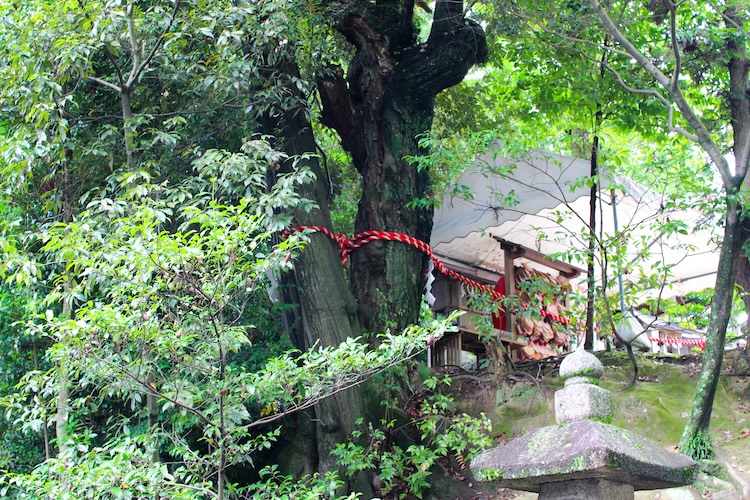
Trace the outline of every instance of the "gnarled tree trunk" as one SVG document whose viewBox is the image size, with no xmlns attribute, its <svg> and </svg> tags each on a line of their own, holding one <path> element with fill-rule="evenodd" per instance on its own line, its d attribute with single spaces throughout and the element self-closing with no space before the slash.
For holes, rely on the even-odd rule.
<svg viewBox="0 0 750 500">
<path fill-rule="evenodd" d="M 432 226 L 432 208 L 414 202 L 428 197 L 429 179 L 427 171 L 419 171 L 404 158 L 422 153 L 418 144 L 418 136 L 429 131 L 432 121 L 435 96 L 441 91 L 460 82 L 472 66 L 485 60 L 487 56 L 486 38 L 481 27 L 463 15 L 463 1 L 441 0 L 437 1 L 431 33 L 425 43 L 417 43 L 413 19 L 414 2 L 399 0 L 383 0 L 358 13 L 347 12 L 338 21 L 338 29 L 356 49 L 345 76 L 339 68 L 332 71 L 333 76 L 318 85 L 323 105 L 323 123 L 339 132 L 343 145 L 351 154 L 354 165 L 361 175 L 362 189 L 355 226 L 356 231 L 381 230 L 401 232 L 428 242 Z M 357 300 L 360 321 L 366 331 L 381 331 L 390 326 L 399 328 L 414 322 L 418 315 L 427 261 L 423 253 L 397 242 L 373 242 L 359 249 L 352 256 L 352 290 Z"/>
<path fill-rule="evenodd" d="M 461 1 L 438 0 L 431 34 L 425 44 L 417 44 L 413 16 L 414 3 L 410 0 L 381 0 L 357 13 L 350 4 L 337 20 L 337 28 L 356 49 L 345 77 L 341 68 L 333 68 L 333 77 L 319 82 L 324 124 L 336 129 L 362 178 L 362 193 L 356 223 L 357 232 L 372 229 L 397 231 L 428 241 L 432 225 L 432 209 L 407 207 L 411 202 L 427 196 L 429 184 L 428 171 L 419 171 L 405 160 L 405 156 L 419 154 L 418 135 L 430 130 L 435 96 L 444 89 L 460 82 L 474 63 L 486 60 L 487 50 L 483 29 L 475 22 L 465 19 Z M 390 326 L 399 328 L 417 321 L 427 259 L 423 254 L 401 243 L 374 242 L 352 253 L 351 291 L 345 282 L 337 246 L 323 235 L 313 233 L 310 244 L 297 261 L 292 282 L 299 306 L 294 337 L 300 347 L 308 347 L 317 341 L 330 346 L 365 331 L 381 331 Z M 336 443 L 347 440 L 357 418 L 366 417 L 365 400 L 361 386 L 320 402 L 315 409 L 315 445 L 307 448 L 317 456 L 317 470 L 324 471 L 336 469 L 330 453 Z M 265 131 L 282 139 L 281 149 L 291 155 L 315 152 L 316 146 L 308 119 L 298 110 L 288 110 L 283 116 L 265 124 Z M 317 210 L 295 213 L 295 224 L 331 227 L 326 180 L 315 158 L 307 162 L 318 178 L 314 184 L 303 188 L 301 194 L 319 205 Z M 362 476 L 353 487 L 367 496 L 372 487 Z M 288 64 L 282 72 L 296 77 L 296 68 Z M 299 92 L 290 84 L 289 92 Z"/>
</svg>

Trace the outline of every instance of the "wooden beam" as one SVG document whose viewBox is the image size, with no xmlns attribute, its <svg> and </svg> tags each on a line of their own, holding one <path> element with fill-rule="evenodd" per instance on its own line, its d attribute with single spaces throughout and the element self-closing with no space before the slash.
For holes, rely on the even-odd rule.
<svg viewBox="0 0 750 500">
<path fill-rule="evenodd" d="M 515 266 L 514 262 L 516 257 L 516 252 L 511 248 L 507 249 L 503 246 L 504 254 L 504 268 L 505 272 L 504 279 L 504 295 L 509 298 L 515 294 Z M 516 329 L 515 328 L 516 318 L 506 306 L 505 311 L 505 317 L 506 329 L 510 332 L 512 337 L 515 338 Z"/>
<path fill-rule="evenodd" d="M 513 260 L 522 257 L 550 268 L 557 270 L 559 274 L 569 279 L 577 277 L 584 271 L 569 264 L 548 258 L 543 254 L 539 252 L 511 242 L 497 236 L 492 237 L 499 242 L 505 255 L 506 269 L 507 274 L 507 269 L 508 255 Z"/>
</svg>

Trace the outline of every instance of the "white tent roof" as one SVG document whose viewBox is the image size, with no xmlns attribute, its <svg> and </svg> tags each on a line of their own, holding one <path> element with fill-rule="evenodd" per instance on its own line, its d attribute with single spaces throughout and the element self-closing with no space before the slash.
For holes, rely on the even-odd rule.
<svg viewBox="0 0 750 500">
<path fill-rule="evenodd" d="M 583 250 L 588 247 L 586 241 L 590 196 L 590 161 L 535 150 L 518 159 L 497 157 L 491 152 L 479 156 L 475 164 L 461 175 L 455 185 L 469 188 L 453 190 L 457 193 L 473 193 L 472 199 L 460 194 L 446 194 L 435 214 L 431 245 L 439 257 L 460 270 L 491 280 L 503 272 L 504 258 L 497 237 L 534 250 L 546 255 L 568 253 L 557 258 L 584 269 Z M 615 236 L 611 190 L 615 190 L 619 233 L 627 232 L 630 242 L 640 241 L 640 249 L 649 244 L 650 256 L 637 255 L 636 245 L 630 243 L 627 249 L 632 268 L 629 279 L 659 263 L 673 266 L 668 280 L 671 289 L 664 296 L 678 295 L 713 286 L 718 262 L 718 254 L 712 233 L 708 229 L 694 230 L 701 225 L 701 216 L 696 212 L 664 210 L 667 201 L 664 195 L 624 179 L 612 179 L 601 175 L 597 220 L 603 241 Z M 667 220 L 684 222 L 689 230 L 689 235 L 666 235 L 655 229 L 655 223 L 663 223 Z M 609 246 L 623 244 L 625 238 L 609 241 Z M 504 202 L 509 197 L 516 201 L 514 206 Z M 597 272 L 597 280 L 601 275 L 601 266 Z"/>
</svg>

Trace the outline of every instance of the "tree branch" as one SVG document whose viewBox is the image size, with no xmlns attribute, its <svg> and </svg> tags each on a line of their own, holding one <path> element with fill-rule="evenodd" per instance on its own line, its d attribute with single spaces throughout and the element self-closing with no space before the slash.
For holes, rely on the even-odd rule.
<svg viewBox="0 0 750 500">
<path fill-rule="evenodd" d="M 357 49 L 357 56 L 365 60 L 364 64 L 379 68 L 383 71 L 388 70 L 393 66 L 388 56 L 388 41 L 377 33 L 361 15 L 355 14 L 347 14 L 340 18 L 337 28 L 340 33 Z"/>
<path fill-rule="evenodd" d="M 337 131 L 341 139 L 343 147 L 352 154 L 354 164 L 359 170 L 364 163 L 366 153 L 362 136 L 362 129 L 358 125 L 360 121 L 354 117 L 358 114 L 352 105 L 350 93 L 343 75 L 343 69 L 339 66 L 335 66 L 327 77 L 319 80 L 317 84 L 322 107 L 321 120 L 322 124 Z"/>
<path fill-rule="evenodd" d="M 744 30 L 743 26 L 734 19 L 729 16 L 714 2 L 709 2 L 709 4 L 724 20 L 727 25 L 735 29 L 741 34 L 746 37 L 748 36 L 748 32 Z"/>
<path fill-rule="evenodd" d="M 726 188 L 736 187 L 737 181 L 733 177 L 726 159 L 719 149 L 702 122 L 685 98 L 678 87 L 672 88 L 672 81 L 654 64 L 631 43 L 617 27 L 605 11 L 598 0 L 588 0 L 601 20 L 605 28 L 633 59 L 655 79 L 657 83 L 667 90 L 683 116 L 694 130 L 697 141 L 707 153 L 717 168 L 722 178 L 723 183 Z"/>
<path fill-rule="evenodd" d="M 116 85 L 97 77 L 93 76 L 87 76 L 86 79 L 111 89 L 117 92 L 118 94 L 122 92 L 121 86 Z"/>
<path fill-rule="evenodd" d="M 653 89 L 640 89 L 629 86 L 622 77 L 619 72 L 605 61 L 592 58 L 582 52 L 578 52 L 582 57 L 601 65 L 614 75 L 620 85 L 629 93 L 654 96 L 668 109 L 668 120 L 667 124 L 669 132 L 675 132 L 694 142 L 699 142 L 698 137 L 680 126 L 674 125 L 673 107 L 671 102 L 659 92 Z M 630 58 L 631 56 L 627 51 L 619 50 L 611 46 L 590 41 L 543 28 L 543 32 L 568 41 L 590 45 L 603 50 Z M 530 18 L 521 14 L 516 14 L 528 21 Z M 675 82 L 679 71 L 676 71 L 673 78 Z M 676 87 L 676 83 L 670 87 Z"/>
<path fill-rule="evenodd" d="M 669 14 L 670 40 L 675 61 L 675 63 L 672 75 L 670 87 L 670 91 L 673 92 L 678 89 L 678 81 L 681 70 L 681 51 L 677 40 L 676 27 L 676 4 L 671 0 L 661 0 L 668 5 Z M 671 120 L 671 110 L 670 112 L 670 122 Z"/>
<path fill-rule="evenodd" d="M 124 367 L 127 363 L 123 358 L 119 351 L 117 354 L 122 364 L 120 365 L 114 363 L 100 356 L 99 360 L 112 366 L 115 370 L 129 378 L 138 385 L 146 389 L 147 393 L 164 399 L 172 403 L 177 407 L 182 408 L 195 416 L 208 427 L 215 427 L 217 426 L 200 411 L 173 398 L 157 390 L 155 386 L 150 384 L 146 381 L 137 376 Z"/>
<path fill-rule="evenodd" d="M 133 5 L 132 1 L 129 1 L 126 8 L 126 21 L 131 48 L 132 60 L 132 65 L 129 77 L 123 85 L 123 91 L 129 88 L 135 80 L 135 76 L 141 64 L 140 53 L 140 49 L 135 28 L 135 24 L 132 13 L 133 9 Z"/>
<path fill-rule="evenodd" d="M 323 400 L 346 390 L 352 389 L 391 367 L 413 358 L 426 351 L 426 347 L 404 357 L 400 357 L 391 361 L 387 364 L 357 375 L 354 380 L 345 380 L 338 384 L 334 384 L 328 393 L 321 396 L 317 396 L 308 398 L 290 408 L 269 416 L 259 418 L 243 426 L 246 430 L 252 428 L 273 422 L 291 414 L 313 407 Z"/>
<path fill-rule="evenodd" d="M 121 70 L 110 48 L 108 43 L 104 42 L 103 47 L 105 54 L 108 60 L 112 63 L 121 85 L 125 82 L 125 80 Z M 82 0 L 77 0 L 78 5 L 81 10 L 86 18 L 91 21 L 91 17 L 86 10 Z M 121 92 L 120 86 L 118 88 L 117 92 Z"/>
<path fill-rule="evenodd" d="M 488 55 L 487 41 L 483 28 L 476 22 L 463 16 L 462 1 L 452 0 L 440 0 L 436 6 L 435 17 L 431 32 L 425 44 L 411 48 L 395 69 L 392 84 L 403 99 L 431 99 L 443 90 L 461 82 L 472 66 L 486 62 Z"/>
<path fill-rule="evenodd" d="M 139 77 L 142 73 L 149 65 L 155 56 L 158 50 L 163 44 L 165 36 L 171 29 L 174 23 L 180 4 L 180 0 L 175 0 L 171 16 L 168 24 L 163 30 L 145 61 L 136 68 L 134 63 L 134 71 L 131 72 L 131 76 L 128 80 L 127 87 L 130 87 Z"/>
<path fill-rule="evenodd" d="M 659 92 L 654 89 L 639 89 L 628 86 L 618 71 L 610 66 L 609 64 L 603 61 L 596 61 L 614 75 L 620 85 L 627 91 L 634 94 L 650 95 L 655 97 L 668 109 L 668 120 L 667 124 L 669 132 L 676 132 L 690 140 L 695 142 L 699 142 L 698 137 L 686 130 L 682 127 L 674 125 L 673 116 L 674 109 L 671 102 Z"/>
</svg>

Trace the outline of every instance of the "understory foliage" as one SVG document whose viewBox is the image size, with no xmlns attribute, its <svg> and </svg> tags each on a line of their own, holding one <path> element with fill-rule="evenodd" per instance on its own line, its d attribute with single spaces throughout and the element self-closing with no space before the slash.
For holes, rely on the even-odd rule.
<svg viewBox="0 0 750 500">
<path fill-rule="evenodd" d="M 59 414 L 61 390 L 70 394 L 64 401 L 64 442 L 55 442 L 58 452 L 27 474 L 5 471 L 2 490 L 23 498 L 74 498 L 83 490 L 118 497 L 219 498 L 244 492 L 259 498 L 280 498 L 269 491 L 305 491 L 308 497 L 331 496 L 342 483 L 332 474 L 297 481 L 280 474 L 273 465 L 261 473 L 261 482 L 252 486 L 227 479 L 233 467 L 253 468 L 258 455 L 269 448 L 280 434 L 283 416 L 306 408 L 424 350 L 430 335 L 438 337 L 449 328 L 452 317 L 424 328 L 415 326 L 401 334 L 383 333 L 376 349 L 356 338 L 339 345 L 277 355 L 258 365 L 247 361 L 262 334 L 252 322 L 253 309 L 266 302 L 274 279 L 293 266 L 295 256 L 304 248 L 305 236 L 292 236 L 274 244 L 273 237 L 290 223 L 289 210 L 310 208 L 309 202 L 296 195 L 295 187 L 311 178 L 303 168 L 279 179 L 267 193 L 263 175 L 268 158 L 276 155 L 262 139 L 246 141 L 243 153 L 208 150 L 193 163 L 196 174 L 181 184 L 155 183 L 145 171 L 111 176 L 107 187 L 94 195 L 73 221 L 62 222 L 7 240 L 2 270 L 6 283 L 48 290 L 35 305 L 37 311 L 22 325 L 24 334 L 49 347 L 43 354 L 50 369 L 28 370 L 12 393 L 1 400 L 7 418 L 26 433 L 46 430 Z"/>
<path fill-rule="evenodd" d="M 0 449 L 0 492 L 27 498 L 75 498 L 85 491 L 92 497 L 145 498 L 335 498 L 349 487 L 333 472 L 300 478 L 287 476 L 270 451 L 292 415 L 334 395 L 349 412 L 334 411 L 329 399 L 311 412 L 310 470 L 335 470 L 330 451 L 366 407 L 360 390 L 345 403 L 340 393 L 417 354 L 451 328 L 452 317 L 382 334 L 370 345 L 355 336 L 417 321 L 424 256 L 396 242 L 366 246 L 352 256 L 350 292 L 318 298 L 312 282 L 337 293 L 348 288 L 329 240 L 299 234 L 278 238 L 290 225 L 334 225 L 348 233 L 389 228 L 429 241 L 432 211 L 465 162 L 503 135 L 504 155 L 542 146 L 600 162 L 576 187 L 594 190 L 602 176 L 625 172 L 662 195 L 659 221 L 643 221 L 654 235 L 688 234 L 689 228 L 667 217 L 683 203 L 712 214 L 744 216 L 745 197 L 735 198 L 735 188 L 716 194 L 711 169 L 693 166 L 695 151 L 676 138 L 663 139 L 662 128 L 690 139 L 694 132 L 713 163 L 723 165 L 734 143 L 737 173 L 747 170 L 747 117 L 742 98 L 747 88 L 747 8 L 731 0 L 722 13 L 685 4 L 622 2 L 608 4 L 629 35 L 675 84 L 659 94 L 662 83 L 631 65 L 641 60 L 599 25 L 596 2 L 434 2 L 432 21 L 410 1 L 286 0 L 242 1 L 27 0 L 0 3 L 0 172 L 2 252 L 0 263 L 0 401 L 6 417 Z M 399 420 L 393 405 L 379 424 L 367 423 L 334 452 L 349 474 L 375 473 L 383 496 L 423 495 L 434 464 L 449 459 L 462 464 L 486 442 L 487 421 L 455 415 L 449 398 L 429 392 L 440 384 L 429 378 L 420 400 Z M 626 225 L 608 236 L 583 220 L 573 228 L 538 236 L 581 243 L 586 251 L 557 255 L 583 265 L 602 265 L 601 286 L 591 278 L 589 289 L 605 297 L 616 273 L 634 274 L 624 293 L 666 285 L 669 264 L 639 265 L 629 255 L 653 248 L 652 235 L 636 241 Z M 440 150 L 430 131 L 437 97 L 488 58 L 488 44 L 493 57 L 477 78 L 439 98 L 437 135 L 477 132 Z M 305 334 L 291 333 L 299 350 L 290 352 L 274 293 L 280 280 L 299 306 L 287 330 L 303 324 Z M 497 204 L 482 208 L 521 210 L 511 193 L 497 193 Z M 719 326 L 715 352 L 722 354 L 726 317 L 708 321 Z M 611 318 L 616 302 L 612 296 L 602 307 Z M 627 191 L 610 183 L 610 197 Z M 549 213 L 559 227 L 563 214 Z"/>
<path fill-rule="evenodd" d="M 451 385 L 449 376 L 442 377 L 430 376 L 423 383 L 424 391 L 415 393 L 408 399 L 403 410 L 410 419 L 405 422 L 392 416 L 381 419 L 379 425 L 358 421 L 362 429 L 354 432 L 350 442 L 338 444 L 334 452 L 349 476 L 365 470 L 376 470 L 376 481 L 380 495 L 389 498 L 402 498 L 410 494 L 422 499 L 424 492 L 430 485 L 433 466 L 439 462 L 450 464 L 449 460 L 453 460 L 460 471 L 465 471 L 470 460 L 478 453 L 492 445 L 492 440 L 489 436 L 492 423 L 482 414 L 479 419 L 463 414 L 456 414 L 453 398 L 440 393 L 439 386 Z M 384 399 L 383 403 L 389 410 L 389 416 L 397 412 L 390 401 Z"/>
</svg>

